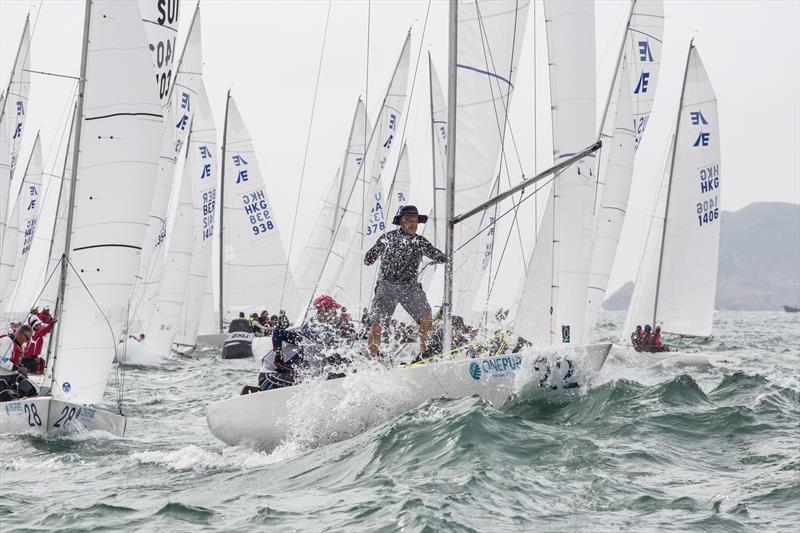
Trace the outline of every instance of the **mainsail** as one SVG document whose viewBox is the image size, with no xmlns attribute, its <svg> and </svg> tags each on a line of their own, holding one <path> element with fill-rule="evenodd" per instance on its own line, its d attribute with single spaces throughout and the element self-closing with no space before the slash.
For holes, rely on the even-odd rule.
<svg viewBox="0 0 800 533">
<path fill-rule="evenodd" d="M 623 334 L 627 335 L 635 324 L 661 325 L 664 331 L 692 336 L 711 336 L 716 291 L 720 222 L 720 145 L 717 101 L 712 86 L 696 48 L 690 45 L 669 171 L 662 182 L 660 197 L 651 226 Z"/>
<path fill-rule="evenodd" d="M 265 309 L 275 314 L 282 309 L 286 311 L 288 316 L 296 316 L 300 309 L 300 304 L 294 295 L 294 282 L 288 270 L 288 261 L 279 232 L 280 226 L 276 218 L 258 162 L 251 138 L 232 97 L 228 95 L 226 114 L 222 191 L 223 220 L 221 225 L 222 239 L 222 265 L 220 281 L 220 295 L 224 321 L 228 321 L 237 316 L 239 312 L 259 312 Z"/>
<path fill-rule="evenodd" d="M 98 403 L 102 398 L 117 344 L 124 330 L 131 288 L 134 280 L 156 178 L 162 127 L 162 115 L 157 90 L 152 81 L 152 64 L 137 3 L 108 0 L 87 1 L 78 110 L 73 161 L 71 197 L 66 252 L 69 262 L 64 271 L 63 304 L 57 329 L 58 340 L 54 373 L 53 393 L 56 398 L 81 403 Z"/>
<path fill-rule="evenodd" d="M 2 250 L 10 201 L 10 187 L 16 166 L 28 108 L 28 98 L 30 87 L 30 25 L 29 18 L 26 19 L 22 34 L 7 88 L 3 94 L 3 98 L 0 102 L 0 250 Z"/>
<path fill-rule="evenodd" d="M 578 343 L 582 340 L 592 236 L 595 186 L 595 156 L 591 154 L 559 173 L 554 179 L 537 241 L 528 266 L 526 279 L 519 299 L 514 328 L 522 337 L 537 344 Z M 549 59 L 554 158 L 556 163 L 575 154 L 595 142 L 595 66 L 594 3 L 580 0 L 544 1 Z"/>
<path fill-rule="evenodd" d="M 502 146 L 504 131 L 528 17 L 530 5 L 528 0 L 460 2 L 458 11 L 457 114 L 456 176 L 455 201 L 456 215 L 485 201 L 489 196 L 497 175 L 496 169 Z M 481 229 L 481 217 L 473 217 L 458 224 L 454 230 L 455 255 L 454 264 L 453 308 L 455 313 L 467 316 L 471 314 L 478 284 L 477 279 L 482 253 L 480 239 L 474 239 L 468 243 Z M 439 114 L 445 116 L 444 104 L 440 107 L 434 102 L 434 121 Z"/>
<path fill-rule="evenodd" d="M 37 225 L 41 201 L 40 194 L 42 179 L 42 154 L 40 137 L 37 133 L 29 161 L 20 184 L 18 194 L 7 225 L 5 243 L 0 261 L 0 311 L 11 303 L 10 311 L 18 310 L 19 304 L 11 299 L 27 261 Z"/>
<path fill-rule="evenodd" d="M 411 184 L 411 180 L 410 167 L 407 144 L 404 142 L 398 161 L 388 197 L 388 204 L 386 222 L 390 224 L 393 218 L 401 208 L 409 203 Z"/>
<path fill-rule="evenodd" d="M 432 194 L 433 204 L 432 215 L 425 227 L 423 235 L 439 249 L 444 248 L 445 218 L 445 188 L 447 128 L 447 110 L 440 82 L 429 53 L 429 94 L 431 110 L 432 173 L 432 183 L 433 189 Z"/>
<path fill-rule="evenodd" d="M 155 70 L 156 81 L 162 106 L 167 105 L 171 87 L 173 82 L 173 65 L 176 52 L 176 44 L 179 21 L 180 0 L 138 0 L 139 5 L 148 41 L 148 46 L 151 51 Z"/>
<path fill-rule="evenodd" d="M 632 7 L 630 21 L 626 29 L 618 67 L 600 133 L 607 145 L 601 154 L 596 196 L 599 202 L 595 217 L 595 226 L 584 329 L 584 343 L 589 342 L 601 310 L 618 245 L 627 208 L 633 171 L 634 155 L 646 127 L 653 104 L 659 75 L 664 19 L 662 1 L 638 0 Z"/>
</svg>

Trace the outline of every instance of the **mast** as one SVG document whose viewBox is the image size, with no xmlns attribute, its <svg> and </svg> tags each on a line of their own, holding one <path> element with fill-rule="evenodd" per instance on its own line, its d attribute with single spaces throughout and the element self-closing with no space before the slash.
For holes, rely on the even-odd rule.
<svg viewBox="0 0 800 533">
<path fill-rule="evenodd" d="M 441 246 L 437 241 L 438 229 L 437 212 L 438 214 L 436 194 L 436 150 L 434 106 L 433 101 L 432 63 L 430 51 L 428 51 L 429 81 L 430 124 L 431 126 L 431 151 L 432 173 L 433 207 L 433 216 L 434 232 L 433 236 L 434 246 Z"/>
<path fill-rule="evenodd" d="M 91 0 L 85 0 L 85 12 L 78 91 L 75 113 L 75 134 L 73 150 L 71 176 L 70 175 L 71 184 L 68 208 L 64 251 L 61 263 L 61 273 L 58 294 L 54 311 L 58 317 L 64 300 L 69 263 L 72 230 L 74 215 L 74 209 L 81 140 L 87 60 L 91 12 Z M 56 348 L 51 372 L 50 387 L 53 385 L 55 364 L 58 353 L 58 343 L 61 328 L 57 326 L 53 336 Z"/>
<path fill-rule="evenodd" d="M 656 324 L 662 269 L 664 254 L 664 249 L 668 218 L 674 166 L 675 156 L 677 149 L 677 135 L 679 130 L 684 96 L 688 71 L 689 62 L 693 46 L 693 37 L 690 43 L 685 68 L 683 82 L 677 115 L 675 130 L 675 137 L 676 141 L 673 144 L 668 182 L 667 194 L 662 233 L 655 293 L 652 325 L 654 329 Z"/>
<path fill-rule="evenodd" d="M 445 353 L 451 351 L 452 341 L 452 317 L 454 235 L 455 189 L 456 150 L 457 89 L 458 29 L 458 0 L 450 0 L 449 7 L 449 37 L 447 114 L 448 118 L 447 139 L 446 205 L 445 252 L 447 259 L 445 266 L 444 292 L 442 308 L 443 314 L 443 349 Z"/>
<path fill-rule="evenodd" d="M 225 112 L 223 126 L 223 134 L 221 154 L 222 163 L 221 168 L 219 224 L 219 330 L 220 334 L 224 334 L 224 308 L 223 289 L 224 267 L 223 263 L 224 253 L 223 239 L 224 231 L 224 204 L 225 182 L 226 150 L 228 119 L 230 96 L 230 88 L 227 92 Z"/>
</svg>

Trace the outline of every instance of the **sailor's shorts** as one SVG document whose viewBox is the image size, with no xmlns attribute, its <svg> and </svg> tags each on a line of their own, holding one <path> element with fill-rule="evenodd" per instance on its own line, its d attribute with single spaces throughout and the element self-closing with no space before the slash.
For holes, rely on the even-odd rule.
<svg viewBox="0 0 800 533">
<path fill-rule="evenodd" d="M 376 322 L 393 315 L 397 305 L 400 304 L 418 324 L 423 316 L 431 314 L 431 309 L 421 284 L 417 282 L 409 283 L 394 283 L 382 280 L 377 282 L 371 308 L 370 325 Z"/>
</svg>

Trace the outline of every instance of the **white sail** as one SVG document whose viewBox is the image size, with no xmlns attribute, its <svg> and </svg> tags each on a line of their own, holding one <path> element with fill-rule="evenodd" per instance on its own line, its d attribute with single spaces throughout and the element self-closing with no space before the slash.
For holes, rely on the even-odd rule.
<svg viewBox="0 0 800 533">
<path fill-rule="evenodd" d="M 667 180 L 662 230 L 648 234 L 647 250 L 658 249 L 658 253 L 645 254 L 637 282 L 626 326 L 641 324 L 660 324 L 664 331 L 692 336 L 711 336 L 716 292 L 720 221 L 720 156 L 719 119 L 716 97 L 696 48 L 691 45 L 687 64 L 670 172 Z M 652 285 L 653 297 L 648 301 L 644 295 Z M 650 245 L 650 239 L 655 240 L 657 244 Z"/>
<path fill-rule="evenodd" d="M 192 260 L 180 319 L 177 326 L 174 342 L 184 346 L 195 346 L 198 333 L 204 297 L 211 271 L 212 244 L 215 232 L 215 217 L 217 197 L 217 178 L 218 174 L 216 128 L 204 86 L 201 82 L 201 91 L 196 100 L 197 106 L 192 123 L 184 174 L 191 177 L 193 202 L 193 231 Z"/>
<path fill-rule="evenodd" d="M 358 210 L 361 217 L 356 235 L 352 241 L 346 256 L 343 273 L 352 273 L 339 278 L 333 291 L 340 303 L 351 309 L 359 309 L 369 305 L 374 288 L 377 270 L 374 266 L 368 267 L 363 264 L 363 255 L 386 230 L 391 221 L 386 219 L 387 200 L 384 189 L 383 172 L 397 137 L 406 97 L 410 52 L 410 31 L 406 38 L 383 101 L 374 130 L 369 138 L 366 163 L 358 175 L 348 203 L 348 209 Z"/>
<path fill-rule="evenodd" d="M 225 322 L 237 317 L 239 312 L 259 312 L 264 309 L 276 314 L 281 309 L 285 310 L 288 316 L 296 316 L 301 307 L 294 295 L 294 281 L 288 269 L 288 261 L 279 232 L 280 226 L 276 218 L 258 162 L 251 138 L 247 131 L 233 98 L 229 96 L 228 101 L 223 190 L 223 206 L 224 212 L 222 226 L 223 250 L 221 291 Z"/>
<path fill-rule="evenodd" d="M 607 148 L 602 149 L 596 195 L 599 201 L 596 213 L 591 265 L 589 277 L 583 342 L 589 342 L 601 310 L 618 245 L 627 208 L 633 170 L 634 154 L 644 133 L 652 108 L 659 75 L 664 21 L 663 4 L 660 0 L 639 0 L 634 4 L 622 49 L 623 56 L 616 74 L 608 108 L 608 113 L 601 129 Z"/>
<path fill-rule="evenodd" d="M 0 110 L 0 250 L 2 250 L 11 198 L 11 184 L 17 164 L 18 157 L 28 109 L 28 99 L 30 87 L 30 39 L 29 18 L 26 19 L 21 38 L 7 88 L 4 93 Z"/>
<path fill-rule="evenodd" d="M 218 334 L 218 328 L 219 320 L 217 313 L 218 306 L 214 305 L 214 291 L 215 279 L 213 276 L 213 270 L 210 266 L 206 282 L 206 286 L 203 295 L 201 306 L 199 310 L 199 320 L 198 335 L 214 335 Z"/>
<path fill-rule="evenodd" d="M 496 169 L 502 145 L 503 134 L 529 13 L 530 2 L 525 0 L 503 0 L 499 1 L 479 1 L 459 4 L 458 23 L 457 122 L 455 214 L 462 213 L 487 200 L 497 175 Z M 457 252 L 454 256 L 453 310 L 455 314 L 470 316 L 475 298 L 482 253 L 480 238 L 465 245 L 481 228 L 481 217 L 477 216 L 455 225 L 454 244 Z"/>
<path fill-rule="evenodd" d="M 432 215 L 425 227 L 423 235 L 439 249 L 444 249 L 445 229 L 446 223 L 445 208 L 446 198 L 445 194 L 446 184 L 447 109 L 439 79 L 429 55 L 429 76 L 431 108 L 433 167 L 433 204 Z"/>
<path fill-rule="evenodd" d="M 138 0 L 139 5 L 148 41 L 148 46 L 152 53 L 152 57 L 155 70 L 156 81 L 162 106 L 166 106 L 173 80 L 173 68 L 176 52 L 176 44 L 179 21 L 180 0 Z"/>
<path fill-rule="evenodd" d="M 553 182 L 543 223 L 529 264 L 515 319 L 515 330 L 523 337 L 537 344 L 578 343 L 582 342 L 592 238 L 595 185 L 595 158 L 593 153 L 560 172 Z M 577 0 L 544 2 L 546 20 L 553 126 L 554 162 L 559 163 L 595 142 L 595 64 L 594 3 Z"/>
<path fill-rule="evenodd" d="M 165 118 L 162 134 L 162 141 L 158 175 L 145 237 L 132 298 L 132 324 L 138 325 L 149 318 L 156 303 L 161 282 L 164 262 L 164 244 L 166 237 L 169 202 L 172 195 L 176 164 L 185 144 L 196 105 L 194 101 L 198 93 L 202 72 L 201 30 L 199 7 L 197 7 L 191 22 L 185 45 L 176 69 L 174 84 L 168 98 L 161 101 Z M 161 75 L 157 85 L 161 94 Z"/>
<path fill-rule="evenodd" d="M 316 214 L 315 221 L 295 272 L 297 300 L 306 306 L 312 300 L 313 294 L 316 289 L 330 249 L 335 232 L 336 214 L 336 204 L 341 186 L 341 172 L 338 171 L 319 207 Z"/>
<path fill-rule="evenodd" d="M 339 281 L 352 243 L 357 237 L 361 221 L 361 204 L 356 201 L 360 197 L 360 191 L 355 191 L 356 179 L 361 173 L 361 167 L 364 163 L 366 146 L 372 129 L 367 116 L 364 102 L 359 98 L 355 110 L 342 166 L 340 191 L 337 202 L 334 238 L 318 284 L 318 293 L 329 294 L 336 292 L 336 286 Z M 303 302 L 308 306 L 308 301 Z"/>
<path fill-rule="evenodd" d="M 388 197 L 388 204 L 386 222 L 391 223 L 392 219 L 399 211 L 404 206 L 410 203 L 411 177 L 408 150 L 407 144 L 404 142 L 398 161 Z"/>
<path fill-rule="evenodd" d="M 98 403 L 102 398 L 117 344 L 123 331 L 156 178 L 163 120 L 156 86 L 152 82 L 152 63 L 137 3 L 95 0 L 86 7 L 89 11 L 83 106 L 75 167 L 70 245 L 68 252 L 71 265 L 67 272 L 64 301 L 59 322 L 53 393 L 56 398 L 79 403 Z"/>
<path fill-rule="evenodd" d="M 63 169 L 61 173 L 56 211 L 51 234 L 51 240 L 41 294 L 38 304 L 42 307 L 48 306 L 55 310 L 60 278 L 60 263 L 64 253 L 66 242 L 67 221 L 69 208 L 70 191 L 72 184 L 71 176 L 72 168 L 73 149 L 75 141 L 76 121 L 80 118 L 73 112 L 64 159 Z M 56 178 L 51 175 L 51 180 Z"/>
<path fill-rule="evenodd" d="M 9 311 L 15 311 L 25 306 L 28 302 L 16 302 L 12 297 L 26 264 L 37 226 L 41 200 L 40 196 L 42 179 L 42 156 L 40 136 L 37 134 L 28 164 L 21 182 L 16 200 L 6 229 L 7 233 L 0 263 L 0 286 L 2 290 L 0 294 L 0 310 L 11 304 Z"/>
</svg>

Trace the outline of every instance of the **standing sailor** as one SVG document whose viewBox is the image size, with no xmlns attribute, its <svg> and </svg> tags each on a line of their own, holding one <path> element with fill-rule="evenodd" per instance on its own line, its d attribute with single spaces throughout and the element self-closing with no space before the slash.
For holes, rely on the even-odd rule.
<svg viewBox="0 0 800 533">
<path fill-rule="evenodd" d="M 370 355 L 377 358 L 381 336 L 381 321 L 392 316 L 398 302 L 419 325 L 420 351 L 422 357 L 427 356 L 427 341 L 432 322 L 431 309 L 421 284 L 418 280 L 418 269 L 423 256 L 430 258 L 434 263 L 445 263 L 447 258 L 445 254 L 433 246 L 425 237 L 416 234 L 418 223 L 426 223 L 428 216 L 419 214 L 417 208 L 411 204 L 401 208 L 393 220 L 393 225 L 400 225 L 399 229 L 385 233 L 365 255 L 364 263 L 371 266 L 380 256 L 381 264 L 369 318 L 369 331 L 368 342 Z"/>
</svg>

